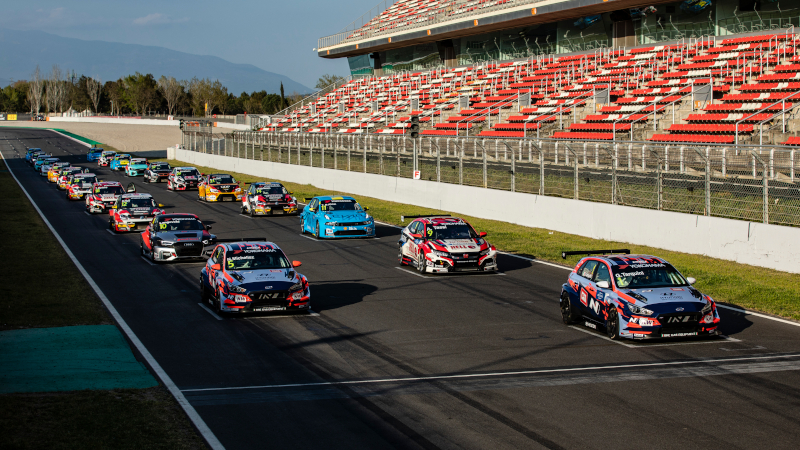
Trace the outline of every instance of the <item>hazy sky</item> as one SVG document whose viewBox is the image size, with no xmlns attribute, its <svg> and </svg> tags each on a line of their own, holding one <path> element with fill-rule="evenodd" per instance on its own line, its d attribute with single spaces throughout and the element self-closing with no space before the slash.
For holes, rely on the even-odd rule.
<svg viewBox="0 0 800 450">
<path fill-rule="evenodd" d="M 379 0 L 352 0 L 330 1 L 317 0 L 261 1 L 255 0 L 233 1 L 136 0 L 127 2 L 103 0 L 60 1 L 38 0 L 34 2 L 9 2 L 3 5 L 0 17 L 0 27 L 21 30 L 38 30 L 57 35 L 82 39 L 160 46 L 193 54 L 214 55 L 235 63 L 249 63 L 266 70 L 285 75 L 312 88 L 320 75 L 326 73 L 349 74 L 346 59 L 328 60 L 318 57 L 314 51 L 319 37 L 336 33 L 377 4 Z"/>
</svg>

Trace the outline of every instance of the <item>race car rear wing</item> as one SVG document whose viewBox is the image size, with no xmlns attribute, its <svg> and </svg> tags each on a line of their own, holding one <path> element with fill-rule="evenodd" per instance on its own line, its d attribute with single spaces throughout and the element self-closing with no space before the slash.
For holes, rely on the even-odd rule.
<svg viewBox="0 0 800 450">
<path fill-rule="evenodd" d="M 605 250 L 594 250 L 572 251 L 563 251 L 561 255 L 562 255 L 562 259 L 566 259 L 567 256 L 578 255 L 608 254 L 629 254 L 631 250 L 627 249 L 609 249 Z"/>
<path fill-rule="evenodd" d="M 429 217 L 452 217 L 448 214 L 427 214 L 423 215 L 418 215 L 402 216 L 401 214 L 401 224 L 406 219 L 426 218 Z"/>
</svg>

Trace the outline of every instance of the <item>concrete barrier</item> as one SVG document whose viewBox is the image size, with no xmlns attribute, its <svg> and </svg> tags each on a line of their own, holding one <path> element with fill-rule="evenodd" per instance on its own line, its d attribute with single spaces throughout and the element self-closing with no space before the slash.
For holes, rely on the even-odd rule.
<svg viewBox="0 0 800 450">
<path fill-rule="evenodd" d="M 141 119 L 127 118 L 103 117 L 48 117 L 46 121 L 53 122 L 72 122 L 95 123 L 127 124 L 140 125 L 172 126 L 177 127 L 180 125 L 178 120 Z"/>
<path fill-rule="evenodd" d="M 172 148 L 168 152 L 168 157 L 189 163 L 271 179 L 312 185 L 319 188 L 443 210 L 487 219 L 500 220 L 525 226 L 541 228 L 598 239 L 617 241 L 712 257 L 800 274 L 800 228 L 791 227 L 599 203 L 427 181 L 243 159 L 206 154 Z"/>
</svg>

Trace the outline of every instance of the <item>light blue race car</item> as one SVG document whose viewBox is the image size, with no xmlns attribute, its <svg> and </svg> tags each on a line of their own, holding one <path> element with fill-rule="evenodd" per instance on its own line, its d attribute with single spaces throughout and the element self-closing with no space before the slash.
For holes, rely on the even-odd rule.
<svg viewBox="0 0 800 450">
<path fill-rule="evenodd" d="M 126 176 L 133 177 L 139 176 L 143 175 L 146 170 L 148 166 L 148 161 L 144 158 L 134 158 L 130 160 L 127 166 L 125 166 L 125 172 Z"/>
<path fill-rule="evenodd" d="M 101 153 L 105 150 L 102 148 L 96 147 L 92 147 L 89 151 L 86 156 L 86 158 L 88 162 L 97 161 L 100 157 Z"/>
<path fill-rule="evenodd" d="M 109 168 L 114 171 L 124 170 L 129 163 L 131 159 L 131 154 L 117 154 L 111 162 Z"/>
<path fill-rule="evenodd" d="M 301 214 L 301 233 L 309 232 L 318 238 L 365 237 L 375 237 L 374 219 L 366 212 L 368 208 L 362 207 L 354 198 L 345 196 L 317 196 L 307 200 L 307 204 Z"/>
</svg>

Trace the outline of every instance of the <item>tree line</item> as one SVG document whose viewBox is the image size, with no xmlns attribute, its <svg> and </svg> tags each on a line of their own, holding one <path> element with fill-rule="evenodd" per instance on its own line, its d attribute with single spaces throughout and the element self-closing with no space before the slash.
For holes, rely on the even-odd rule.
<svg viewBox="0 0 800 450">
<path fill-rule="evenodd" d="M 246 113 L 251 114 L 274 114 L 302 99 L 303 95 L 295 92 L 287 96 L 281 82 L 280 93 L 268 93 L 264 90 L 234 95 L 218 80 L 204 79 L 178 80 L 173 77 L 162 76 L 157 79 L 151 74 L 136 73 L 116 80 L 103 82 L 97 77 L 78 76 L 75 72 L 65 71 L 55 64 L 46 75 L 37 66 L 29 80 L 20 80 L 0 90 L 0 111 L 10 112 L 51 113 L 62 113 L 71 109 L 77 112 L 89 111 L 95 114 L 126 114 L 145 115 L 155 113 L 201 117 L 217 114 L 230 115 Z M 320 82 L 331 75 L 323 75 Z"/>
</svg>

